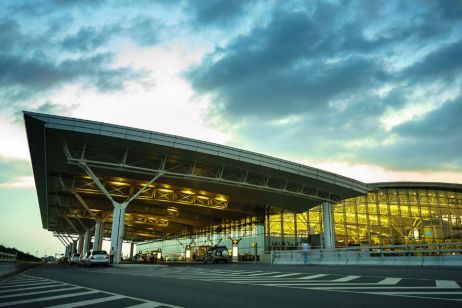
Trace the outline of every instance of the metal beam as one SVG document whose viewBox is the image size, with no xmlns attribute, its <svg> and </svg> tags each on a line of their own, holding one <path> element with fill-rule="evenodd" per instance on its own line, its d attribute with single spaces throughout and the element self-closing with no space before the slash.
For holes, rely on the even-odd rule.
<svg viewBox="0 0 462 308">
<path fill-rule="evenodd" d="M 71 156 L 70 151 L 65 151 L 68 163 L 78 165 L 84 168 L 88 173 L 87 168 L 92 173 L 88 166 L 94 166 L 114 170 L 120 170 L 122 169 L 129 172 L 141 174 L 155 174 L 163 172 L 165 177 L 172 178 L 192 178 L 199 181 L 210 182 L 221 182 L 221 183 L 237 187 L 245 187 L 267 192 L 274 192 L 306 199 L 314 200 L 322 202 L 326 201 L 335 202 L 338 200 L 332 200 L 328 198 L 322 197 L 316 195 L 306 194 L 302 190 L 295 192 L 284 189 L 288 186 L 281 188 L 274 188 L 263 185 L 251 184 L 247 182 L 248 176 L 248 170 L 242 182 L 238 182 L 222 178 L 201 176 L 187 173 L 181 173 L 148 168 L 128 165 L 126 164 L 121 164 L 85 159 L 79 159 Z M 89 174 L 92 178 L 96 176 Z"/>
</svg>

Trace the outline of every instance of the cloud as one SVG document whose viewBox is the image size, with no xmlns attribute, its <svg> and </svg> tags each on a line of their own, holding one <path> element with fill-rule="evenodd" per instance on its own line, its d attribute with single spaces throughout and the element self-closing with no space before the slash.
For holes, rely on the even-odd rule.
<svg viewBox="0 0 462 308">
<path fill-rule="evenodd" d="M 19 23 L 12 19 L 7 18 L 0 21 L 0 40 L 3 44 L 0 44 L 0 52 L 7 52 L 11 50 L 16 44 L 20 36 L 21 36 Z"/>
<path fill-rule="evenodd" d="M 62 42 L 62 48 L 72 51 L 79 51 L 83 52 L 88 51 L 92 51 L 100 47 L 105 46 L 116 32 L 120 31 L 120 27 L 116 25 L 109 26 L 104 26 L 97 30 L 95 27 L 82 27 L 77 33 L 67 36 Z"/>
<path fill-rule="evenodd" d="M 59 62 L 55 62 L 43 55 L 38 55 L 35 57 L 23 57 L 19 55 L 0 55 L 0 87 L 3 93 L 3 98 L 8 98 L 32 95 L 58 87 L 70 82 L 88 82 L 103 91 L 121 89 L 125 80 L 137 77 L 142 73 L 135 72 L 127 68 L 110 68 L 108 67 L 112 60 L 112 55 L 107 53 L 103 53 L 92 56 L 82 57 L 75 59 L 66 59 Z"/>
<path fill-rule="evenodd" d="M 36 17 L 50 14 L 50 15 L 58 10 L 62 11 L 67 10 L 71 10 L 75 9 L 84 11 L 92 9 L 93 10 L 99 8 L 104 7 L 106 0 L 97 1 L 89 0 L 33 0 L 35 1 L 27 0 L 17 0 L 6 4 L 6 10 L 12 14 L 19 15 L 28 16 L 32 16 Z"/>
<path fill-rule="evenodd" d="M 191 21 L 194 26 L 201 27 L 211 26 L 226 27 L 235 24 L 241 17 L 245 15 L 245 10 L 250 6 L 250 2 L 237 0 L 211 0 L 207 1 L 188 1 L 184 10 L 189 13 L 191 17 Z"/>
<path fill-rule="evenodd" d="M 195 89 L 202 93 L 212 93 L 215 99 L 222 103 L 224 111 L 236 116 L 257 114 L 262 117 L 285 116 L 305 111 L 321 111 L 327 109 L 329 101 L 352 92 L 374 87 L 379 83 L 385 82 L 389 78 L 379 59 L 372 57 L 366 57 L 346 51 L 344 47 L 333 47 L 333 39 L 328 36 L 323 36 L 321 29 L 324 25 L 302 12 L 287 12 L 283 14 L 277 14 L 267 26 L 254 28 L 248 35 L 241 35 L 222 48 L 217 48 L 204 59 L 202 63 L 190 70 L 187 75 Z M 358 48 L 356 43 L 348 42 L 350 48 Z"/>
<path fill-rule="evenodd" d="M 131 21 L 131 25 L 126 28 L 125 33 L 130 37 L 137 43 L 142 46 L 151 46 L 159 43 L 160 39 L 160 35 L 165 29 L 164 25 L 155 19 L 150 17 L 144 16 L 138 16 Z"/>
<path fill-rule="evenodd" d="M 13 159 L 8 159 L 0 156 L 0 188 L 28 187 L 34 187 L 32 175 L 32 169 L 29 161 Z"/>
<path fill-rule="evenodd" d="M 156 19 L 148 16 L 137 16 L 127 21 L 123 19 L 117 23 L 111 24 L 107 24 L 100 26 L 86 26 L 82 27 L 75 33 L 69 34 L 62 40 L 61 45 L 65 50 L 73 52 L 93 52 L 99 48 L 106 47 L 110 41 L 119 38 L 129 38 L 138 45 L 144 47 L 152 46 L 158 44 L 161 40 L 161 34 L 166 31 L 166 27 Z"/>
<path fill-rule="evenodd" d="M 433 80 L 436 78 L 442 78 L 452 82 L 456 77 L 460 77 L 462 72 L 462 38 L 455 42 L 442 46 L 429 54 L 420 61 L 403 72 L 404 78 L 411 78 L 415 81 L 428 80 Z"/>
<path fill-rule="evenodd" d="M 393 131 L 403 137 L 426 142 L 430 142 L 429 138 L 439 142 L 444 142 L 452 145 L 448 151 L 455 152 L 454 150 L 462 150 L 462 123 L 461 119 L 462 111 L 462 96 L 460 96 L 456 99 L 445 103 L 442 106 L 419 119 L 397 126 Z"/>
<path fill-rule="evenodd" d="M 256 25 L 248 31 L 233 38 L 221 46 L 217 46 L 197 65 L 184 74 L 195 90 L 204 95 L 210 96 L 216 105 L 210 116 L 218 117 L 223 121 L 240 123 L 235 132 L 237 140 L 267 152 L 293 159 L 303 153 L 315 161 L 328 157 L 341 161 L 362 161 L 373 164 L 383 164 L 390 168 L 441 168 L 462 170 L 459 159 L 451 151 L 437 150 L 422 154 L 425 144 L 417 139 L 428 139 L 437 147 L 442 147 L 445 141 L 431 138 L 432 134 L 413 122 L 416 118 L 412 116 L 405 119 L 399 129 L 384 127 L 381 120 L 384 115 L 418 106 L 423 98 L 427 111 L 440 106 L 451 106 L 445 100 L 449 91 L 458 96 L 456 88 L 462 89 L 461 71 L 462 33 L 455 25 L 462 25 L 462 19 L 454 16 L 439 2 L 431 2 L 418 6 L 407 1 L 315 3 L 292 1 L 281 7 L 275 7 L 265 23 Z M 410 136 L 411 131 L 423 130 L 419 136 Z M 425 123 L 430 126 L 430 112 Z M 455 142 L 459 136 L 453 136 L 450 142 Z M 296 117 L 298 121 L 283 121 Z M 461 114 L 459 110 L 451 110 L 455 114 Z M 442 111 L 439 120 L 445 118 Z M 457 125 L 450 121 L 446 125 Z"/>
</svg>

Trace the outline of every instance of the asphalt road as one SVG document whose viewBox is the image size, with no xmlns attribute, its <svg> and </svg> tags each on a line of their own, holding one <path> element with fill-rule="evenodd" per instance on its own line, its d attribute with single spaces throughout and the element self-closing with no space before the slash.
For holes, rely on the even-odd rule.
<svg viewBox="0 0 462 308">
<path fill-rule="evenodd" d="M 462 268 L 440 268 L 350 267 L 305 266 L 277 266 L 254 264 L 218 264 L 170 265 L 166 267 L 143 265 L 134 265 L 123 267 L 99 267 L 91 268 L 54 264 L 46 264 L 0 282 L 0 307 L 8 306 L 23 307 L 130 307 L 167 307 L 171 306 L 190 307 L 383 307 L 391 308 L 404 307 L 460 307 L 462 300 Z"/>
</svg>

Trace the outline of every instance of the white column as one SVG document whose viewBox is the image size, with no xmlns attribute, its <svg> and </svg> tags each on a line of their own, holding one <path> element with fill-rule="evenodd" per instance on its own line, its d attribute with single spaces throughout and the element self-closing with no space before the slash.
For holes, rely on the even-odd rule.
<svg viewBox="0 0 462 308">
<path fill-rule="evenodd" d="M 70 254 L 70 247 L 71 246 L 67 245 L 65 247 L 65 257 L 67 257 L 68 258 Z"/>
<path fill-rule="evenodd" d="M 323 214 L 324 236 L 324 248 L 335 248 L 335 236 L 333 220 L 333 216 L 332 203 L 328 202 L 324 202 L 322 205 L 323 210 Z"/>
<path fill-rule="evenodd" d="M 83 253 L 83 248 L 84 234 L 79 234 L 79 248 L 77 248 L 77 253 L 81 253 L 79 254 Z"/>
<path fill-rule="evenodd" d="M 86 229 L 84 237 L 83 252 L 84 256 L 85 255 L 89 252 L 89 243 L 91 240 L 90 229 Z"/>
<path fill-rule="evenodd" d="M 114 209 L 113 214 L 113 218 L 111 234 L 111 246 L 114 250 L 114 258 L 113 263 L 116 264 L 120 263 L 122 254 L 122 247 L 124 230 L 125 212 L 128 203 L 118 203 L 114 201 L 113 202 Z"/>
<path fill-rule="evenodd" d="M 265 248 L 265 228 L 264 224 L 258 224 L 256 225 L 254 241 L 257 243 L 258 250 L 258 254 L 264 253 L 263 252 Z"/>
<path fill-rule="evenodd" d="M 102 250 L 102 246 L 104 231 L 104 220 L 102 219 L 97 219 L 95 225 L 95 230 L 94 239 L 93 250 Z"/>
<path fill-rule="evenodd" d="M 76 252 L 77 242 L 78 241 L 73 240 L 71 244 L 71 251 L 70 256 L 72 257 L 75 252 Z"/>
</svg>

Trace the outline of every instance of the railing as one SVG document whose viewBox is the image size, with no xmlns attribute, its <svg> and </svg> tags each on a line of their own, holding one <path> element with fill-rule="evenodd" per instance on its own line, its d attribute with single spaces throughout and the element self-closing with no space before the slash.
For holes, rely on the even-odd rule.
<svg viewBox="0 0 462 308">
<path fill-rule="evenodd" d="M 16 260 L 17 256 L 16 254 L 12 254 L 1 252 L 0 253 L 0 277 L 14 272 L 16 271 Z"/>
<path fill-rule="evenodd" d="M 17 255 L 16 254 L 12 254 L 1 252 L 0 253 L 0 262 L 15 262 L 16 260 Z"/>
<path fill-rule="evenodd" d="M 311 249 L 308 257 L 309 263 L 314 264 L 362 265 L 360 264 L 383 265 L 439 265 L 462 266 L 462 243 L 432 243 L 427 244 L 392 245 L 388 246 L 359 246 L 330 249 Z M 304 264 L 304 258 L 303 251 L 298 247 L 284 247 L 284 250 L 275 250 L 271 251 L 271 264 Z"/>
</svg>

